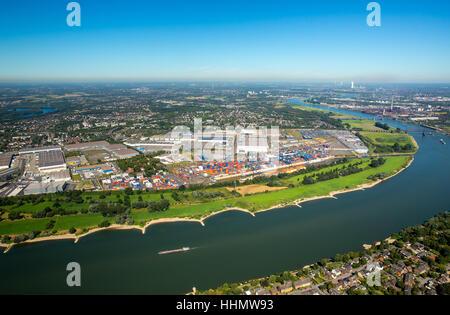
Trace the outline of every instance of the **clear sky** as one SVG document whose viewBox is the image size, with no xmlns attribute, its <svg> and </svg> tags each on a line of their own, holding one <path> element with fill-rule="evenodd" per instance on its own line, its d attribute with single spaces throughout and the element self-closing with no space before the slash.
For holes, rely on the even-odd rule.
<svg viewBox="0 0 450 315">
<path fill-rule="evenodd" d="M 2 0 L 0 4 L 0 80 L 212 80 L 311 81 L 404 82 L 450 82 L 450 1 L 446 0 L 398 0 L 378 1 L 381 6 L 381 27 L 370 28 L 366 22 L 368 0 L 312 0 L 308 1 L 298 0 L 206 0 L 78 0 L 81 7 L 81 27 L 68 27 L 66 23 L 68 0 Z"/>
</svg>

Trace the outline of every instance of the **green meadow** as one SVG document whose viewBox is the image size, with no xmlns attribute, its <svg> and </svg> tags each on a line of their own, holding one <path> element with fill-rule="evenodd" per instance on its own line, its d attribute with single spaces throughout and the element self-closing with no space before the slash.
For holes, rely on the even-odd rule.
<svg viewBox="0 0 450 315">
<path fill-rule="evenodd" d="M 393 144 L 398 143 L 401 145 L 409 144 L 413 145 L 414 144 L 410 136 L 406 134 L 398 133 L 385 133 L 365 132 L 361 132 L 361 135 L 368 138 L 376 144 L 381 145 L 395 145 Z"/>
<path fill-rule="evenodd" d="M 375 123 L 373 120 L 361 119 L 342 119 L 342 123 L 350 125 L 350 129 L 365 131 L 383 131 L 383 129 L 376 126 L 375 127 Z"/>
<path fill-rule="evenodd" d="M 239 207 L 255 212 L 276 206 L 289 204 L 296 200 L 322 196 L 326 196 L 335 191 L 354 189 L 363 184 L 370 183 L 369 176 L 384 173 L 388 175 L 394 174 L 405 166 L 411 158 L 410 156 L 397 156 L 386 158 L 386 162 L 381 166 L 374 168 L 367 167 L 371 159 L 353 160 L 346 163 L 327 167 L 305 174 L 279 179 L 279 187 L 288 187 L 283 190 L 261 193 L 238 198 L 225 188 L 212 188 L 204 189 L 205 192 L 220 191 L 224 196 L 211 200 L 196 200 L 190 191 L 183 192 L 184 196 L 178 203 L 173 199 L 170 192 L 164 192 L 164 198 L 170 200 L 171 205 L 168 211 L 160 212 L 150 212 L 145 209 L 135 209 L 130 212 L 136 224 L 142 225 L 149 221 L 164 218 L 194 218 L 199 219 L 215 212 L 228 208 Z M 83 229 L 96 228 L 100 222 L 107 220 L 113 223 L 114 218 L 105 218 L 99 214 L 86 213 L 73 215 L 55 216 L 51 218 L 33 219 L 28 216 L 24 219 L 14 221 L 6 220 L 0 221 L 0 235 L 12 235 L 23 234 L 35 231 L 46 231 L 46 225 L 51 220 L 56 221 L 54 227 L 47 232 L 56 231 L 63 233 L 72 227 L 76 228 L 79 234 Z M 305 175 L 310 175 L 321 172 L 325 172 L 355 163 L 358 161 L 363 161 L 359 167 L 365 169 L 361 172 L 309 185 L 301 184 Z M 106 196 L 104 192 L 87 192 L 82 195 L 83 203 L 66 203 L 60 200 L 62 207 L 70 209 L 88 209 L 90 200 L 100 199 L 113 202 L 124 196 L 124 192 L 112 192 Z M 35 205 L 27 203 L 14 209 L 10 206 L 4 208 L 10 211 L 17 211 L 27 213 L 32 213 L 52 205 L 54 201 L 45 201 Z M 152 200 L 159 201 L 162 197 L 160 192 L 156 193 L 144 192 L 140 194 L 136 192 L 129 196 L 132 202 L 137 201 L 141 198 L 144 201 Z"/>
<path fill-rule="evenodd" d="M 399 133 L 389 133 L 367 132 L 360 132 L 361 137 L 370 150 L 370 153 L 389 153 L 388 149 L 384 152 L 382 149 L 392 147 L 396 144 L 402 147 L 408 145 L 412 148 L 405 151 L 396 151 L 392 148 L 392 153 L 412 153 L 416 152 L 418 148 L 416 143 L 413 137 L 407 134 Z M 379 151 L 381 152 L 377 152 L 377 148 L 382 150 Z"/>
</svg>

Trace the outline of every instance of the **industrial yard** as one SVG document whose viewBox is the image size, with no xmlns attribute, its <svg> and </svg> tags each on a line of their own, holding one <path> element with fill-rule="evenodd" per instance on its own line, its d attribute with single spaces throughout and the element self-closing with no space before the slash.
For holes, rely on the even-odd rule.
<svg viewBox="0 0 450 315">
<path fill-rule="evenodd" d="M 0 160 L 1 172 L 8 171 L 12 165 L 16 165 L 21 161 L 23 165 L 23 172 L 13 190 L 4 190 L 4 196 L 50 193 L 72 189 L 93 190 L 165 190 L 194 185 L 209 185 L 220 182 L 233 181 L 244 181 L 249 178 L 295 172 L 308 166 L 332 161 L 337 157 L 367 154 L 368 149 L 359 138 L 349 131 L 343 130 L 317 130 L 303 129 L 283 131 L 280 137 L 278 153 L 271 152 L 271 134 L 259 135 L 257 131 L 244 129 L 239 133 L 235 132 L 230 135 L 219 131 L 199 137 L 191 133 L 167 134 L 138 141 L 128 140 L 121 144 L 111 144 L 106 141 L 72 143 L 62 146 L 35 147 L 22 149 L 18 153 L 3 154 Z M 187 144 L 192 148 L 199 146 L 204 152 L 196 161 L 191 152 L 181 154 L 177 151 Z M 142 154 L 150 154 L 150 160 L 134 160 Z M 226 154 L 230 146 L 238 151 L 231 156 Z M 210 148 L 213 153 L 208 155 L 206 149 Z M 146 165 L 152 160 L 152 167 Z"/>
</svg>

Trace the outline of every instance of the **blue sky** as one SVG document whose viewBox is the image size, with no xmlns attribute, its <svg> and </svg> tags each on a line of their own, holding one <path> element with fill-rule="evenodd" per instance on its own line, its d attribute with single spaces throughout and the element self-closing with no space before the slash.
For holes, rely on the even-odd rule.
<svg viewBox="0 0 450 315">
<path fill-rule="evenodd" d="M 200 0 L 144 0 L 78 0 L 81 7 L 81 27 L 68 27 L 66 23 L 68 0 L 16 0 L 0 2 L 0 80 L 246 80 L 269 81 L 345 81 L 354 80 L 358 82 L 450 82 L 450 1 L 409 1 L 399 0 L 379 1 L 382 12 L 382 27 L 371 28 L 366 23 L 368 0 L 323 1 L 247 0 L 208 1 Z"/>
</svg>

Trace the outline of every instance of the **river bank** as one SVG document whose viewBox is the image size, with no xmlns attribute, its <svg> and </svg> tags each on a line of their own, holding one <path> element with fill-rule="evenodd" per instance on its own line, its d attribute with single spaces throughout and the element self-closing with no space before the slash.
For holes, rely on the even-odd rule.
<svg viewBox="0 0 450 315">
<path fill-rule="evenodd" d="M 444 184 L 448 179 L 450 146 L 441 144 L 440 137 L 450 144 L 450 138 L 437 135 L 422 137 L 421 133 L 413 133 L 421 149 L 414 155 L 414 162 L 402 173 L 366 191 L 337 195 L 338 199 L 331 198 L 301 204 L 301 209 L 295 206 L 286 207 L 277 211 L 268 211 L 252 217 L 233 210 L 210 218 L 205 228 L 198 224 L 183 223 L 154 225 L 146 235 L 133 231 L 96 233 L 74 245 L 68 241 L 40 243 L 29 246 L 18 246 L 6 255 L 0 255 L 0 292 L 7 294 L 71 294 L 75 292 L 81 294 L 184 294 L 195 287 L 201 290 L 218 287 L 224 283 L 234 283 L 249 279 L 255 279 L 312 264 L 324 258 L 361 250 L 361 244 L 373 244 L 409 226 L 419 225 L 440 212 L 448 210 L 449 196 Z M 65 267 L 69 261 L 79 261 L 83 269 L 83 284 L 81 288 L 68 288 L 65 282 Z M 298 199 L 327 194 L 345 188 L 323 182 L 332 189 L 321 192 L 317 189 L 304 190 L 305 186 L 299 187 Z M 158 255 L 159 251 L 184 247 L 193 249 L 185 253 L 170 255 Z M 268 193 L 246 197 L 252 202 L 268 198 Z M 279 202 L 262 207 L 267 208 L 285 201 L 283 191 L 275 192 Z M 393 121 L 393 126 L 406 130 L 417 127 Z M 178 211 L 189 216 L 174 215 L 174 217 L 190 217 L 194 212 Z M 211 214 L 204 206 L 201 210 L 205 216 Z M 399 171 L 408 161 L 396 166 Z M 210 210 L 218 211 L 223 209 L 216 206 Z M 228 206 L 229 199 L 219 203 Z M 386 171 L 373 170 L 372 174 Z M 135 222 L 140 222 L 141 218 L 135 218 Z M 232 204 L 243 208 L 247 206 Z"/>
<path fill-rule="evenodd" d="M 336 195 L 369 189 L 399 174 L 408 168 L 414 160 L 413 156 L 406 165 L 394 174 L 383 179 L 378 180 L 371 183 L 361 184 L 356 187 L 357 188 L 336 190 L 331 192 L 326 195 L 310 197 L 311 198 L 299 198 L 291 202 L 286 203 L 282 203 L 266 209 L 262 209 L 254 211 L 238 207 L 229 207 L 225 209 L 211 213 L 199 219 L 181 218 L 176 217 L 172 218 L 162 218 L 149 221 L 144 226 L 136 225 L 125 225 L 113 224 L 107 227 L 101 227 L 94 228 L 83 234 L 65 234 L 40 237 L 31 240 L 27 240 L 18 244 L 24 244 L 49 241 L 58 240 L 73 240 L 76 244 L 81 238 L 103 230 L 140 230 L 144 235 L 147 228 L 153 225 L 166 223 L 187 222 L 198 223 L 205 227 L 205 221 L 210 218 L 219 214 L 230 211 L 239 211 L 250 214 L 254 218 L 256 214 L 282 208 L 289 206 L 296 206 L 301 207 L 301 204 L 311 201 L 332 198 L 337 199 Z M 7 253 L 15 244 L 14 243 L 8 244 L 0 243 L 0 247 L 6 247 L 3 253 Z"/>
</svg>

